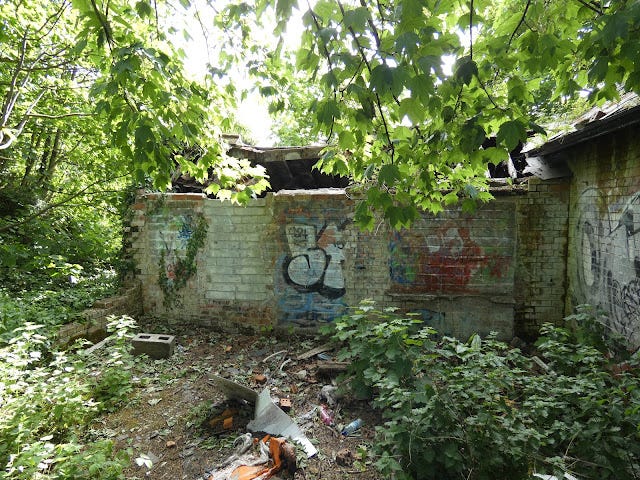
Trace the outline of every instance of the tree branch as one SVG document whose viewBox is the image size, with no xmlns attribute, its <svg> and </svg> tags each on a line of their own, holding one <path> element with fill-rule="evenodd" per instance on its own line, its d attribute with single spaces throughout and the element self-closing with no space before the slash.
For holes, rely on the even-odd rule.
<svg viewBox="0 0 640 480">
<path fill-rule="evenodd" d="M 530 6 L 532 0 L 527 0 L 527 3 L 524 10 L 519 22 L 513 31 L 508 42 L 505 53 L 509 51 L 512 42 L 516 34 L 519 29 L 525 22 L 527 13 Z"/>
<path fill-rule="evenodd" d="M 333 72 L 333 65 L 330 54 L 327 47 L 326 43 L 322 39 L 322 47 L 323 51 L 328 63 L 329 70 Z M 321 28 L 316 15 L 311 6 L 308 0 L 307 1 L 307 5 L 313 19 L 315 27 L 317 32 L 320 32 Z M 332 136 L 335 119 L 332 119 L 332 124 L 328 136 L 328 140 Z M 334 100 L 337 99 L 337 92 L 335 86 L 333 89 L 333 94 Z"/>
<path fill-rule="evenodd" d="M 34 118 L 52 119 L 52 120 L 69 117 L 83 117 L 91 116 L 95 115 L 91 113 L 79 112 L 71 112 L 64 114 L 53 115 L 36 113 L 32 113 L 26 114 L 27 117 Z"/>
<path fill-rule="evenodd" d="M 371 32 L 376 42 L 376 46 L 379 51 L 381 44 L 380 37 L 376 27 L 371 17 L 367 19 Z M 381 17 L 381 21 L 385 20 L 382 15 L 382 11 L 379 1 L 377 4 Z M 361 6 L 367 8 L 366 0 L 360 0 Z"/>
<path fill-rule="evenodd" d="M 320 32 L 321 28 L 316 15 L 311 6 L 308 0 L 307 1 L 308 8 L 313 19 L 315 27 L 317 32 Z M 328 62 L 329 69 L 333 71 L 333 66 L 330 54 L 326 45 L 323 40 L 322 46 L 325 56 Z"/>
<path fill-rule="evenodd" d="M 106 39 L 110 49 L 115 43 L 112 35 L 110 27 L 107 20 L 100 11 L 95 1 L 96 0 L 90 0 L 92 7 L 97 18 L 100 23 Z"/>
<path fill-rule="evenodd" d="M 21 50 L 17 65 L 11 79 L 9 91 L 7 93 L 5 97 L 5 102 L 3 103 L 2 116 L 2 122 L 0 126 L 1 127 L 8 125 L 9 117 L 17 100 L 18 92 L 15 90 L 18 82 L 18 78 L 24 64 L 26 53 L 27 35 L 27 31 L 25 31 L 21 44 Z"/>
<path fill-rule="evenodd" d="M 376 103 L 383 125 L 387 141 L 391 154 L 391 163 L 393 164 L 395 160 L 395 148 L 391 139 L 389 130 L 385 115 L 382 107 L 382 103 L 378 93 L 375 93 Z M 370 75 L 372 70 L 363 48 L 353 28 L 350 26 L 348 29 L 356 45 L 361 58 L 364 62 Z M 338 5 L 344 18 L 345 11 L 341 1 L 338 0 Z"/>
<path fill-rule="evenodd" d="M 577 2 L 581 4 L 587 8 L 600 15 L 604 15 L 604 11 L 596 6 L 592 2 L 588 2 L 584 0 L 576 0 Z"/>
<path fill-rule="evenodd" d="M 473 20 L 474 4 L 474 0 L 470 0 L 469 24 L 469 26 L 470 31 L 469 33 L 470 49 L 470 59 L 473 60 Z"/>
</svg>

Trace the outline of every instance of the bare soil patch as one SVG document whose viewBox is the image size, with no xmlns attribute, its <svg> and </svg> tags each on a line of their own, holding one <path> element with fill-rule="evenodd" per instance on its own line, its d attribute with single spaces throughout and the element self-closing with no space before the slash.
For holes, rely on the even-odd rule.
<svg viewBox="0 0 640 480">
<path fill-rule="evenodd" d="M 143 331 L 176 335 L 176 351 L 171 358 L 164 360 L 143 359 L 140 364 L 131 403 L 96 422 L 91 432 L 97 438 L 107 437 L 114 440 L 118 449 L 130 449 L 133 460 L 126 473 L 128 479 L 173 479 L 208 480 L 209 474 L 234 452 L 233 442 L 240 435 L 246 433 L 246 424 L 253 416 L 253 408 L 231 403 L 211 379 L 212 375 L 221 376 L 259 392 L 268 387 L 272 399 L 287 398 L 291 400 L 291 409 L 288 413 L 318 450 L 318 454 L 309 459 L 301 448 L 296 448 L 297 468 L 294 474 L 279 472 L 278 478 L 311 479 L 335 479 L 354 478 L 369 480 L 382 478 L 373 466 L 370 452 L 375 425 L 381 422 L 379 413 L 374 411 L 367 402 L 344 398 L 330 408 L 335 420 L 335 426 L 329 427 L 320 418 L 321 388 L 332 383 L 332 378 L 318 371 L 318 366 L 336 354 L 332 351 L 298 360 L 298 356 L 321 345 L 321 339 L 295 337 L 279 338 L 272 334 L 256 335 L 229 334 L 200 330 L 184 330 L 148 324 L 142 327 Z M 363 419 L 363 426 L 350 436 L 340 435 L 341 428 L 356 418 Z M 225 429 L 219 418 L 228 407 L 235 410 Z M 149 469 L 149 459 L 153 464 Z"/>
</svg>

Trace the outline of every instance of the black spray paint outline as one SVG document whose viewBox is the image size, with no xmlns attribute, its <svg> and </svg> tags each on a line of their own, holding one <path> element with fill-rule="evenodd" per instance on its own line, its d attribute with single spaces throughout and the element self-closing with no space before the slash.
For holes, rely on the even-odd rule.
<svg viewBox="0 0 640 480">
<path fill-rule="evenodd" d="M 303 293 L 310 293 L 315 292 L 329 299 L 336 299 L 345 295 L 346 291 L 346 287 L 338 288 L 332 287 L 325 285 L 325 276 L 332 259 L 332 255 L 328 254 L 323 248 L 315 246 L 311 248 L 307 247 L 305 251 L 309 252 L 320 251 L 324 256 L 324 265 L 322 269 L 322 273 L 314 283 L 305 285 L 298 283 L 292 279 L 289 273 L 289 268 L 292 262 L 300 258 L 305 258 L 310 271 L 312 267 L 311 262 L 311 256 L 307 253 L 293 255 L 287 254 L 284 259 L 282 266 L 282 270 L 285 281 L 297 291 Z M 327 228 L 326 222 L 316 234 L 315 239 L 316 245 L 323 235 Z M 344 231 L 348 221 L 347 219 L 335 227 L 339 233 Z M 344 242 L 337 242 L 332 245 L 341 250 L 344 248 Z M 342 261 L 339 262 L 341 267 Z"/>
</svg>

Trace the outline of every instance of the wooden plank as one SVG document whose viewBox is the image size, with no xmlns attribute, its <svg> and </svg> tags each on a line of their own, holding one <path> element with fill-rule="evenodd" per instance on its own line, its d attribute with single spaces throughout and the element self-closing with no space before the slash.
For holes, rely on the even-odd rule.
<svg viewBox="0 0 640 480">
<path fill-rule="evenodd" d="M 331 350 L 333 347 L 329 344 L 325 344 L 298 355 L 297 360 L 304 360 L 312 357 L 320 353 L 322 353 Z"/>
</svg>

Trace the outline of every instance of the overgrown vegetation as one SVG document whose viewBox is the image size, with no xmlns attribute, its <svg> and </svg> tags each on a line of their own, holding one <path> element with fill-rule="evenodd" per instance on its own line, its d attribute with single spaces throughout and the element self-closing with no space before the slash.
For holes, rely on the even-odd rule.
<svg viewBox="0 0 640 480">
<path fill-rule="evenodd" d="M 0 289 L 0 345 L 5 344 L 14 334 L 15 329 L 21 327 L 26 323 L 42 325 L 50 333 L 54 332 L 54 327 L 80 319 L 80 312 L 84 309 L 89 308 L 95 299 L 106 297 L 115 292 L 114 273 L 108 271 L 96 276 L 88 277 L 78 276 L 77 283 L 72 285 L 68 281 L 66 268 L 60 267 L 60 275 L 63 276 L 62 285 L 55 285 L 56 276 L 49 282 L 46 277 L 39 278 L 46 283 L 39 286 L 30 278 L 30 290 L 17 291 Z"/>
<path fill-rule="evenodd" d="M 62 264 L 29 279 L 29 290 L 0 290 L 0 424 L 0 478 L 23 479 L 51 478 L 56 479 L 120 479 L 123 468 L 129 464 L 129 453 L 125 451 L 116 452 L 113 443 L 107 440 L 92 441 L 85 437 L 92 420 L 101 414 L 112 411 L 128 399 L 131 388 L 133 360 L 129 352 L 129 338 L 136 324 L 130 317 L 112 318 L 108 326 L 113 339 L 108 349 L 99 350 L 90 356 L 83 354 L 83 344 L 64 349 L 54 343 L 59 326 L 79 319 L 80 312 L 96 300 L 114 292 L 114 273 L 85 277 L 82 271 L 68 270 L 76 267 Z M 77 274 L 74 284 L 68 282 L 68 275 Z"/>
<path fill-rule="evenodd" d="M 535 472 L 563 476 L 563 472 L 571 472 L 579 477 L 623 480 L 640 478 L 640 387 L 638 354 L 630 355 L 620 343 L 606 335 L 599 316 L 585 308 L 567 319 L 572 328 L 545 325 L 533 352 L 526 354 L 490 336 L 482 339 L 477 335 L 465 342 L 452 338 L 437 336 L 435 331 L 413 316 L 399 315 L 392 309 L 378 310 L 373 303 L 363 303 L 359 308 L 335 322 L 334 338 L 347 344 L 339 358 L 351 361 L 348 374 L 350 387 L 357 396 L 372 397 L 374 406 L 381 410 L 387 421 L 377 429 L 377 465 L 388 478 L 407 479 L 527 479 Z"/>
<path fill-rule="evenodd" d="M 111 411 L 126 400 L 131 389 L 131 372 L 133 361 L 129 351 L 129 336 L 136 323 L 129 317 L 112 318 L 109 327 L 114 339 L 109 349 L 90 356 L 84 355 L 81 350 L 60 351 L 51 344 L 51 328 L 28 322 L 8 333 L 8 340 L 0 349 L 0 463 L 3 478 L 22 479 L 48 478 L 55 479 L 122 479 L 122 469 L 129 464 L 129 451 L 115 452 L 113 442 L 106 440 L 88 441 L 84 438 L 91 420 L 102 413 Z"/>
</svg>

